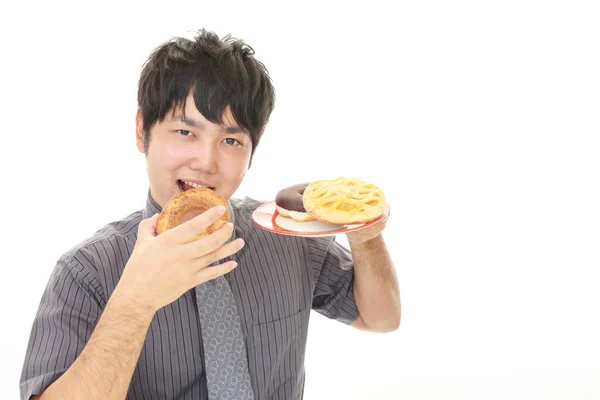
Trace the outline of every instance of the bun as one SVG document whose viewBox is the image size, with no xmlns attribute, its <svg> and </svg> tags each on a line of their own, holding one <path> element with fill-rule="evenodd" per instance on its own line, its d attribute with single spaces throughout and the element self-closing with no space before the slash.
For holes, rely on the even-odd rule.
<svg viewBox="0 0 600 400">
<path fill-rule="evenodd" d="M 169 200 L 164 207 L 157 220 L 156 229 L 158 235 L 181 224 L 184 216 L 191 211 L 199 211 L 202 213 L 211 208 L 218 205 L 223 205 L 226 209 L 225 213 L 218 220 L 211 224 L 208 228 L 194 236 L 189 242 L 197 240 L 212 233 L 220 228 L 230 220 L 230 215 L 227 201 L 221 195 L 209 188 L 193 188 L 180 193 Z"/>
</svg>

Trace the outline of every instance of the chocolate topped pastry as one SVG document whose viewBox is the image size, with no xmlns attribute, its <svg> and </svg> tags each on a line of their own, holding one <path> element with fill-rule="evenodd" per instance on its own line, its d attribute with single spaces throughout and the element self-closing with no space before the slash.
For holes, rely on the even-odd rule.
<svg viewBox="0 0 600 400">
<path fill-rule="evenodd" d="M 302 198 L 304 191 L 309 184 L 310 183 L 304 183 L 291 186 L 283 189 L 278 192 L 275 199 L 276 207 L 279 214 L 285 217 L 289 217 L 298 222 L 310 221 L 316 219 L 307 213 L 304 207 Z"/>
</svg>

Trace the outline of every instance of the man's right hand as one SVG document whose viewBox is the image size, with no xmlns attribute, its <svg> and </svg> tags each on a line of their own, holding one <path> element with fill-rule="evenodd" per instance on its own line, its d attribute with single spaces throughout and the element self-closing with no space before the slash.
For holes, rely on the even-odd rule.
<svg viewBox="0 0 600 400">
<path fill-rule="evenodd" d="M 192 219 L 155 237 L 155 230 L 158 214 L 139 223 L 137 242 L 115 290 L 140 307 L 148 308 L 154 312 L 176 300 L 187 291 L 199 284 L 230 272 L 236 265 L 235 261 L 230 261 L 208 268 L 206 267 L 217 261 L 232 255 L 244 247 L 244 240 L 239 238 L 224 245 L 233 232 L 233 224 L 228 223 L 211 234 L 189 243 L 188 241 L 216 221 L 225 210 L 221 205 L 212 208 Z"/>
<path fill-rule="evenodd" d="M 188 241 L 212 224 L 220 215 L 216 207 L 156 237 L 155 232 L 157 215 L 142 221 L 139 226 L 137 239 L 133 252 L 113 293 L 110 297 L 93 332 L 81 353 L 69 368 L 44 391 L 40 399 L 125 399 L 150 325 L 157 310 L 174 301 L 194 286 L 229 272 L 236 264 L 230 261 L 214 267 L 206 268 L 211 264 L 235 253 L 243 247 L 243 239 L 238 239 L 224 244 L 232 234 L 233 226 L 229 223 L 213 233 L 193 242 Z"/>
</svg>

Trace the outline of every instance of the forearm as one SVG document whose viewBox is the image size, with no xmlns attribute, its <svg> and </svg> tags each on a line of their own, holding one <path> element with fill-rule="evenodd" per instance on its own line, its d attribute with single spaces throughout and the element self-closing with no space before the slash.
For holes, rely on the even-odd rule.
<svg viewBox="0 0 600 400">
<path fill-rule="evenodd" d="M 101 317 L 88 342 L 79 356 L 67 371 L 43 393 L 40 400 L 65 399 L 125 399 L 133 373 L 146 337 L 147 331 L 154 315 L 154 311 L 147 307 L 134 304 L 120 292 L 118 287 L 109 300 Z"/>
<path fill-rule="evenodd" d="M 398 328 L 400 321 L 401 311 L 399 285 L 393 264 L 382 235 L 381 234 L 367 242 L 358 244 L 350 243 L 351 250 L 354 262 L 354 295 L 360 318 L 363 324 L 363 329 L 379 332 L 387 332 Z"/>
</svg>

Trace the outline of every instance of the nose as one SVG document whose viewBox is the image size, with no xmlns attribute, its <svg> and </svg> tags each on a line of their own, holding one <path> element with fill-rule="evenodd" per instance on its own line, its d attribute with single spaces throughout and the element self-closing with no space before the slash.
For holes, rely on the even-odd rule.
<svg viewBox="0 0 600 400">
<path fill-rule="evenodd" d="M 197 146 L 194 150 L 193 158 L 192 156 L 189 166 L 193 169 L 207 174 L 213 174 L 217 172 L 218 160 L 218 149 L 215 147 L 207 143 L 202 143 Z"/>
</svg>

